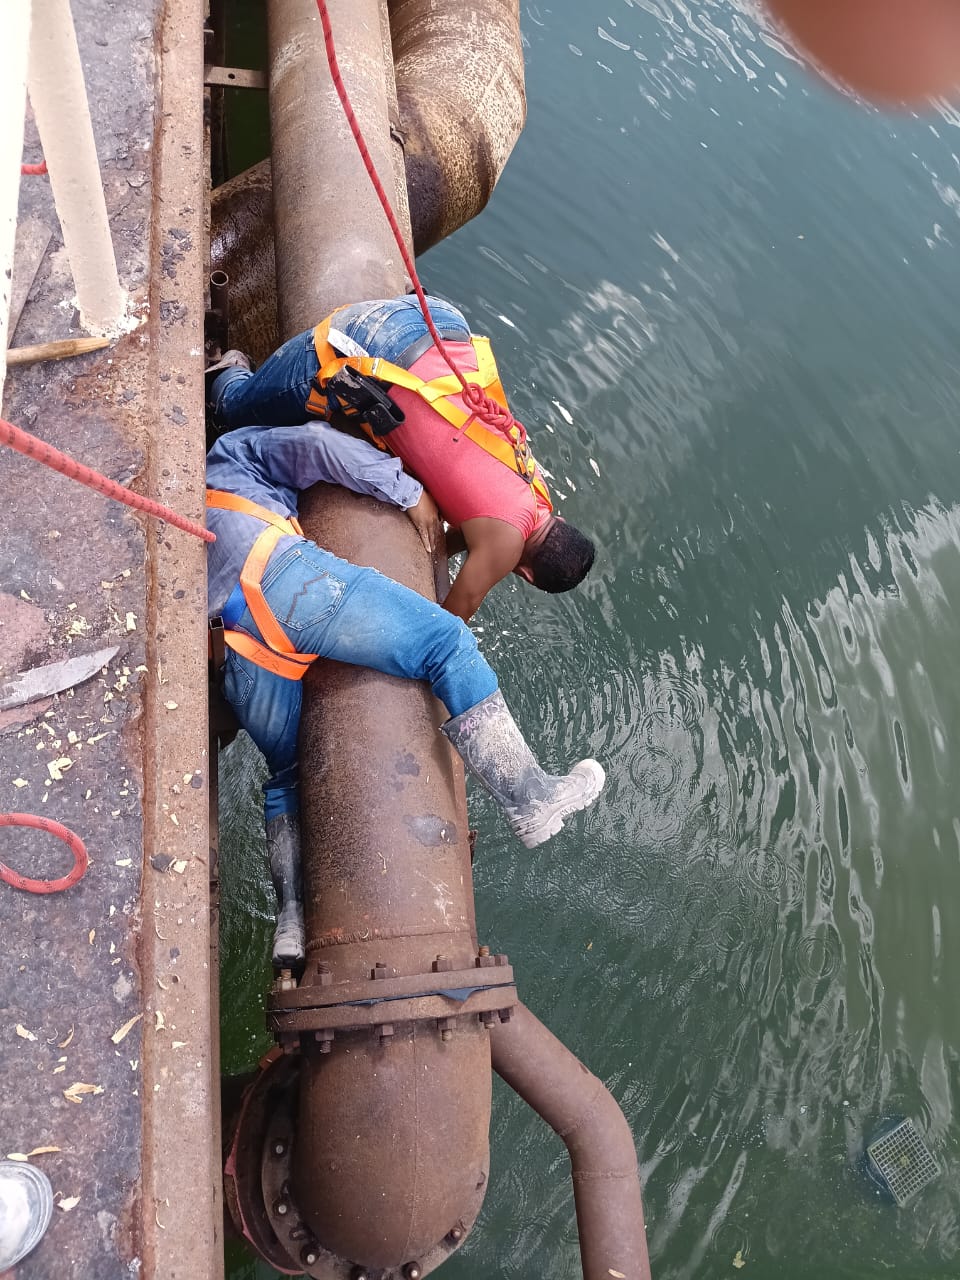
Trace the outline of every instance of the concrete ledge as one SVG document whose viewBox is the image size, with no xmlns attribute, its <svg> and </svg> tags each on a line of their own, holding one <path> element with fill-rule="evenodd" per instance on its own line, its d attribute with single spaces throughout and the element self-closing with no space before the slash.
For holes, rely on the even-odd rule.
<svg viewBox="0 0 960 1280">
<path fill-rule="evenodd" d="M 139 1275 L 166 1280 L 222 1277 L 216 981 L 211 971 L 204 551 L 200 541 L 94 494 L 4 449 L 0 458 L 5 502 L 0 513 L 0 675 L 113 642 L 121 648 L 108 670 L 76 689 L 0 716 L 0 810 L 40 813 L 67 823 L 86 841 L 92 865 L 80 885 L 64 894 L 34 898 L 0 884 L 0 928 L 7 962 L 0 970 L 0 1154 L 59 1147 L 33 1158 L 73 1208 L 56 1211 L 46 1238 L 17 1269 L 18 1280 L 104 1280 Z M 110 349 L 71 361 L 12 370 L 7 382 L 3 416 L 122 482 L 202 521 L 204 440 L 202 392 L 206 179 L 203 121 L 202 5 L 199 0 L 72 0 L 120 273 L 141 323 Z M 56 216 L 43 178 L 25 178 L 19 217 L 53 232 L 14 338 L 18 345 L 78 333 Z M 0 859 L 35 874 L 60 874 L 64 856 L 45 836 L 5 830 Z M 64 1097 L 73 1083 L 93 1084 L 103 1091 Z M 25 160 L 40 159 L 28 120 Z"/>
</svg>

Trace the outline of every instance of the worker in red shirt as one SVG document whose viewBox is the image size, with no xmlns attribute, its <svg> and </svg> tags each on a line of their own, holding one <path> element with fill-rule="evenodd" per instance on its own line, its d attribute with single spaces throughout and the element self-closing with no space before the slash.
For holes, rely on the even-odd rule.
<svg viewBox="0 0 960 1280">
<path fill-rule="evenodd" d="M 529 449 L 524 428 L 511 417 L 488 340 L 472 336 L 462 312 L 440 298 L 428 297 L 429 312 L 447 353 L 467 380 L 479 386 L 500 413 L 498 422 L 485 421 L 464 405 L 462 388 L 430 335 L 416 296 L 408 295 L 393 299 L 368 301 L 341 308 L 312 329 L 286 342 L 253 374 L 243 353 L 230 350 L 208 373 L 210 407 L 215 425 L 222 431 L 249 425 L 296 425 L 310 415 L 337 419 L 340 410 L 376 444 L 401 459 L 405 470 L 425 486 L 448 525 L 447 553 L 467 552 L 466 559 L 443 603 L 446 610 L 469 621 L 492 586 L 512 572 L 538 588 L 553 593 L 569 590 L 582 580 L 595 560 L 593 541 L 554 513 L 547 484 Z"/>
</svg>

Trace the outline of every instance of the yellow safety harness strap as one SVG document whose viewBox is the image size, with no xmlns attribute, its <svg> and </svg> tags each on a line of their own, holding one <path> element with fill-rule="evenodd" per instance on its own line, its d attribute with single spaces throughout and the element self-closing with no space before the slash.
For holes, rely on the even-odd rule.
<svg viewBox="0 0 960 1280">
<path fill-rule="evenodd" d="M 271 554 L 282 536 L 304 536 L 298 521 L 292 517 L 284 517 L 238 495 L 216 490 L 207 490 L 207 506 L 248 515 L 268 525 L 254 542 L 241 570 L 240 583 L 244 598 L 263 640 L 264 645 L 239 630 L 226 630 L 224 637 L 226 645 L 261 666 L 285 678 L 300 679 L 318 655 L 299 653 L 277 620 L 263 594 L 262 577 Z"/>
<path fill-rule="evenodd" d="M 512 425 L 505 434 L 491 430 L 477 418 L 449 398 L 463 391 L 459 379 L 451 373 L 427 382 L 416 374 L 379 357 L 338 357 L 325 339 L 330 324 L 326 321 L 314 331 L 318 357 L 334 353 L 320 368 L 306 408 L 322 415 L 328 410 L 321 388 L 343 368 L 349 367 L 362 374 L 415 393 L 457 430 L 462 430 L 467 437 L 531 484 L 544 504 L 552 511 L 550 495 L 538 472 L 521 428 Z M 463 371 L 464 381 L 478 385 L 506 410 L 506 398 L 488 338 L 472 336 L 471 341 L 479 366 L 476 371 Z M 359 425 L 380 450 L 388 448 L 361 419 Z"/>
</svg>

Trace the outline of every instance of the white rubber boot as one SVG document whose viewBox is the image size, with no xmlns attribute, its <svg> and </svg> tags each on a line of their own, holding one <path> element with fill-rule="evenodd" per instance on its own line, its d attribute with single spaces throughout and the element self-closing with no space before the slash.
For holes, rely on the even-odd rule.
<svg viewBox="0 0 960 1280">
<path fill-rule="evenodd" d="M 273 966 L 278 971 L 284 969 L 301 970 L 305 960 L 305 929 L 302 896 L 302 877 L 299 822 L 297 815 L 286 813 L 273 818 L 266 824 L 267 850 L 272 878 L 278 901 L 278 914 L 273 947 Z"/>
<path fill-rule="evenodd" d="M 567 775 L 558 776 L 546 773 L 537 762 L 505 703 L 498 689 L 494 694 L 444 724 L 442 729 L 470 770 L 481 782 L 502 808 L 514 833 L 527 848 L 534 848 L 559 832 L 568 816 L 589 806 L 599 795 L 605 781 L 605 772 L 597 761 L 589 758 L 578 762 Z"/>
<path fill-rule="evenodd" d="M 22 1260 L 39 1242 L 49 1225 L 53 1208 L 53 1194 L 50 1182 L 44 1173 L 28 1163 L 4 1160 L 0 1164 L 0 1272 L 6 1271 Z"/>
</svg>

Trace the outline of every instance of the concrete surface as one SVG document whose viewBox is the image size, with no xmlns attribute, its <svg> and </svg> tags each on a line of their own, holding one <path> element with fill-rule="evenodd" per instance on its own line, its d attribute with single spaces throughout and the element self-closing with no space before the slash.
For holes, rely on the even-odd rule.
<svg viewBox="0 0 960 1280">
<path fill-rule="evenodd" d="M 16 1270 L 17 1280 L 107 1280 L 130 1276 L 198 1280 L 222 1275 L 218 1092 L 210 1029 L 216 1023 L 208 902 L 209 854 L 204 552 L 199 540 L 134 513 L 5 449 L 0 449 L 0 678 L 40 662 L 118 642 L 121 650 L 108 669 L 75 690 L 0 715 L 0 810 L 38 813 L 65 822 L 85 840 L 92 864 L 79 886 L 63 894 L 35 898 L 0 884 L 0 1155 L 58 1148 L 31 1157 L 51 1178 L 60 1205 L 44 1241 Z M 140 323 L 104 353 L 9 371 L 3 416 L 97 469 L 199 520 L 203 509 L 202 333 L 206 252 L 202 61 L 203 6 L 198 0 L 72 0 L 120 274 Z M 20 219 L 53 231 L 10 344 L 19 345 L 77 335 L 74 293 L 46 178 L 26 177 L 21 194 Z M 29 875 L 61 874 L 68 857 L 48 836 L 9 828 L 0 832 L 0 859 Z M 40 160 L 35 129 L 28 118 L 25 160 Z M 74 1083 L 97 1087 L 71 1098 L 64 1095 Z"/>
</svg>

